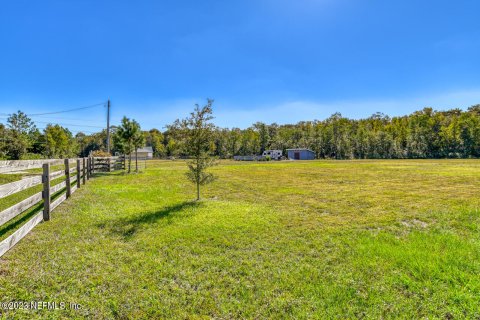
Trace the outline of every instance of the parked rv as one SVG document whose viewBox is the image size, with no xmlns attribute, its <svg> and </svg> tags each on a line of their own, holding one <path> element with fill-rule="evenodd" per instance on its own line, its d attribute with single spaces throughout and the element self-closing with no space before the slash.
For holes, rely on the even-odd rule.
<svg viewBox="0 0 480 320">
<path fill-rule="evenodd" d="M 282 150 L 265 150 L 262 155 L 263 157 L 267 157 L 268 156 L 273 160 L 280 160 L 282 156 Z"/>
</svg>

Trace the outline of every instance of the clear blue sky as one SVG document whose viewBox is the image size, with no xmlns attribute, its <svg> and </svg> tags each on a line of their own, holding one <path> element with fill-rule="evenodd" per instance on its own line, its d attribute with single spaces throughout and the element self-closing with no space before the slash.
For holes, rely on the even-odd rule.
<svg viewBox="0 0 480 320">
<path fill-rule="evenodd" d="M 113 125 L 124 115 L 137 119 L 144 129 L 163 127 L 177 118 L 186 116 L 196 102 L 203 103 L 208 96 L 215 99 L 216 124 L 228 127 L 246 127 L 256 121 L 284 123 L 325 118 L 336 111 L 353 118 L 366 117 L 377 111 L 393 115 L 406 114 L 426 106 L 442 109 L 457 107 L 464 108 L 480 102 L 480 1 L 408 0 L 334 0 L 121 1 L 4 1 L 0 13 L 0 113 L 7 114 L 19 109 L 34 114 L 99 103 L 111 97 Z M 36 117 L 36 121 L 78 124 L 81 116 L 93 127 L 104 125 L 105 108 L 97 107 L 85 111 L 48 117 Z M 91 129 L 76 126 L 72 130 Z"/>
</svg>

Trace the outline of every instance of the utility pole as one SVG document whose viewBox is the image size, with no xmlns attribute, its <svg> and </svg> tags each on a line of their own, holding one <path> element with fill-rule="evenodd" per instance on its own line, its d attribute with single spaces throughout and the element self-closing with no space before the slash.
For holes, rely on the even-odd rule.
<svg viewBox="0 0 480 320">
<path fill-rule="evenodd" d="M 107 140 L 107 152 L 110 153 L 110 99 L 108 99 L 107 106 Z"/>
</svg>

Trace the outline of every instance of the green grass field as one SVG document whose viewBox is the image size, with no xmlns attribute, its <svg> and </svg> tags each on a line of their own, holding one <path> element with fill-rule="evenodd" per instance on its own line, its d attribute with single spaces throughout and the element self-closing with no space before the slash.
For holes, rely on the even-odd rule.
<svg viewBox="0 0 480 320">
<path fill-rule="evenodd" d="M 81 304 L 80 310 L 0 311 L 7 318 L 148 318 L 152 319 L 219 318 L 323 319 L 328 318 L 436 318 L 459 319 L 480 317 L 480 160 L 391 160 L 386 161 L 237 162 L 227 161 L 212 169 L 220 179 L 204 189 L 204 200 L 196 204 L 194 188 L 184 177 L 186 166 L 182 161 L 150 161 L 144 173 L 128 175 L 121 173 L 99 175 L 79 190 L 53 213 L 51 222 L 41 224 L 0 260 L 0 301 L 54 301 Z M 9 227 L 0 230 L 0 240 L 9 232 Z"/>
</svg>

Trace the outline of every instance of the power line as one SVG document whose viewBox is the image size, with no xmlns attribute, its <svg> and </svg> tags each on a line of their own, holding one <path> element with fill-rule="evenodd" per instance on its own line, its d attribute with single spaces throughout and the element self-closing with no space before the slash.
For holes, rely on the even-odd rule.
<svg viewBox="0 0 480 320">
<path fill-rule="evenodd" d="M 34 123 L 47 124 L 58 125 L 56 124 L 63 126 L 72 126 L 81 127 L 98 128 L 103 129 L 106 127 L 102 126 L 97 126 L 89 125 L 77 124 L 63 123 L 59 123 L 52 121 L 39 121 L 35 120 Z M 3 118 L 4 117 L 0 117 L 1 118 Z"/>
<path fill-rule="evenodd" d="M 68 130 L 72 133 L 80 133 L 97 134 L 101 132 L 83 131 L 85 130 Z M 40 130 L 45 130 L 45 128 L 37 128 Z M 3 139 L 4 140 L 8 140 L 4 138 Z M 2 138 L 0 138 L 1 141 L 2 139 Z"/>
<path fill-rule="evenodd" d="M 72 126 L 83 127 L 94 128 L 98 128 L 103 129 L 99 131 L 95 131 L 77 130 L 70 130 L 69 128 L 65 128 L 72 132 L 81 132 L 93 134 L 97 133 L 101 133 L 105 128 L 103 127 L 91 126 L 87 125 L 83 125 L 65 124 L 60 124 L 58 125 Z M 44 122 L 40 122 L 38 123 L 47 124 L 57 124 L 59 123 Z M 47 128 L 38 126 L 37 129 L 41 130 L 45 130 Z"/>
<path fill-rule="evenodd" d="M 67 128 L 70 132 L 75 133 L 84 133 L 93 134 L 102 133 L 100 132 L 87 131 L 83 130 L 71 130 Z M 47 128 L 37 128 L 40 130 L 44 130 Z"/>
<path fill-rule="evenodd" d="M 51 112 L 39 113 L 31 114 L 27 114 L 27 116 L 32 117 L 37 117 L 46 118 L 46 120 L 51 119 L 55 119 L 55 117 L 43 117 L 41 116 L 56 114 L 66 113 L 81 110 L 92 108 L 100 106 L 106 106 L 107 102 L 99 103 L 87 106 L 57 111 Z M 35 123 L 52 124 L 56 124 L 64 126 L 68 126 L 83 127 L 104 129 L 104 126 L 84 125 L 76 124 L 60 123 L 56 123 L 53 121 L 48 122 L 42 121 L 38 121 L 34 120 L 33 122 Z M 72 130 L 68 130 L 73 133 L 75 132 L 79 133 L 79 132 L 92 134 L 101 133 L 98 131 L 95 132 L 83 130 Z M 6 119 L 12 115 L 5 113 L 0 113 L 0 122 L 2 122 L 1 118 Z M 58 119 L 80 121 L 85 121 L 85 119 L 61 118 L 56 118 Z M 44 130 L 46 128 L 39 128 L 40 130 Z"/>
<path fill-rule="evenodd" d="M 42 116 L 33 116 L 31 117 L 38 118 L 46 119 L 63 120 L 80 121 L 84 121 L 87 119 L 83 118 L 70 118 L 60 117 Z M 1 116 L 0 116 L 1 119 L 3 117 Z"/>
<path fill-rule="evenodd" d="M 84 127 L 95 128 L 99 128 L 103 129 L 106 127 L 102 126 L 98 126 L 84 125 L 77 124 L 59 123 L 55 123 L 43 121 L 35 121 L 36 123 L 49 124 L 56 124 L 64 126 L 69 126 Z"/>
<path fill-rule="evenodd" d="M 99 106 L 104 106 L 106 102 L 101 102 L 103 103 L 98 103 L 93 105 L 82 107 L 65 110 L 58 111 L 52 112 L 41 113 L 33 114 L 27 114 L 27 116 L 37 116 L 44 115 L 57 114 L 70 112 L 75 111 L 82 110 Z"/>
<path fill-rule="evenodd" d="M 98 125 L 97 126 L 91 125 L 76 124 L 64 123 L 58 123 L 54 120 L 50 121 L 45 121 L 33 120 L 31 121 L 35 123 L 52 124 L 56 124 L 68 126 L 90 127 L 93 128 L 105 128 L 104 126 Z M 48 116 L 46 120 L 53 119 L 62 119 L 67 120 L 67 118 L 50 118 Z M 86 119 L 78 119 L 68 118 L 68 120 L 72 120 L 83 121 Z M 2 119 L 6 119 L 9 117 L 1 116 L 0 115 L 0 120 Z"/>
</svg>

